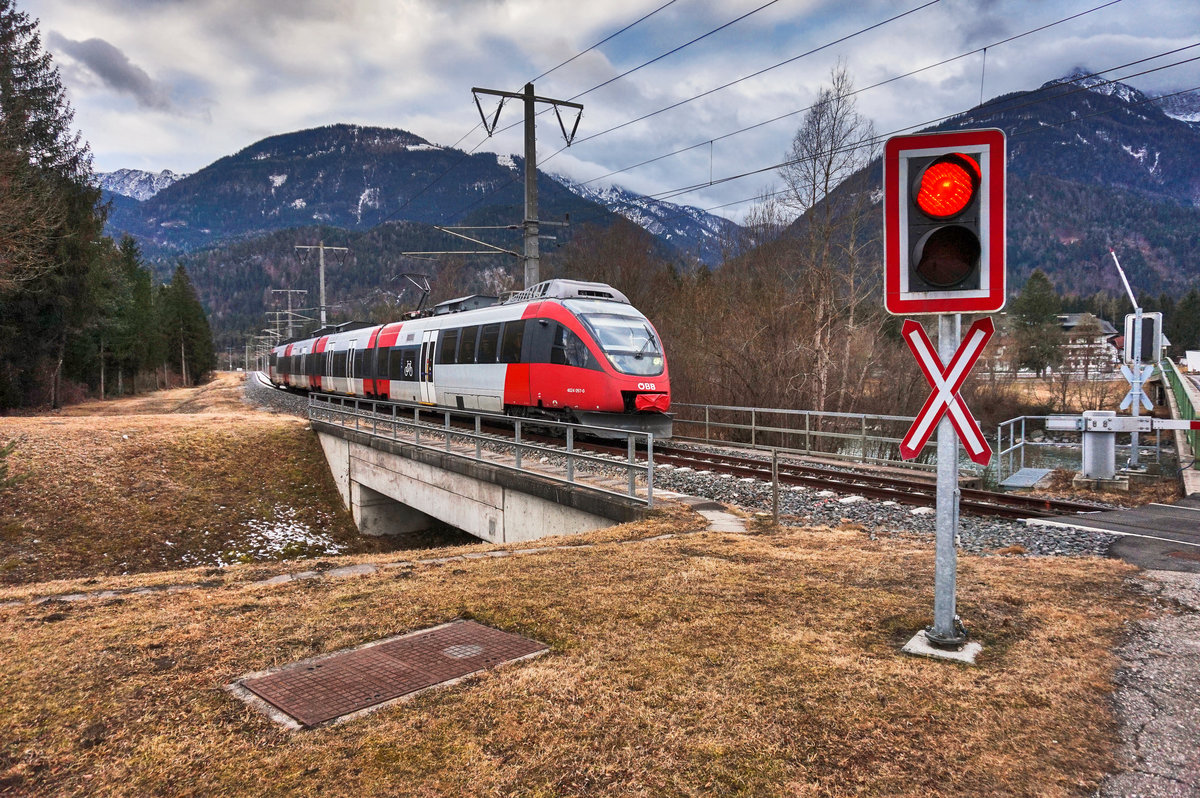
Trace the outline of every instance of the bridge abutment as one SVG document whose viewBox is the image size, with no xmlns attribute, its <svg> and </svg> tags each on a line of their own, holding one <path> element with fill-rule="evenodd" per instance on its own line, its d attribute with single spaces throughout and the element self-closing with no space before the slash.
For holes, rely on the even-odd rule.
<svg viewBox="0 0 1200 798">
<path fill-rule="evenodd" d="M 436 522 L 447 524 L 493 544 L 533 540 L 552 535 L 577 534 L 644 517 L 647 508 L 634 500 L 602 493 L 445 452 L 314 420 L 314 426 L 345 505 L 351 510 L 360 531 L 365 534 L 400 534 L 429 528 Z"/>
</svg>

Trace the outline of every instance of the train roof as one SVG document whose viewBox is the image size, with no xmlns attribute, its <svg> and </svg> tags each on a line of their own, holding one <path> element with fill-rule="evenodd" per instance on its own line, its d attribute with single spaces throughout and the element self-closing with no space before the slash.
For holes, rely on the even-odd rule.
<svg viewBox="0 0 1200 798">
<path fill-rule="evenodd" d="M 527 289 L 515 293 L 506 299 L 505 305 L 542 299 L 570 299 L 575 298 L 609 300 L 625 304 L 631 304 L 623 293 L 604 283 L 562 279 L 552 279 L 538 283 Z"/>
</svg>

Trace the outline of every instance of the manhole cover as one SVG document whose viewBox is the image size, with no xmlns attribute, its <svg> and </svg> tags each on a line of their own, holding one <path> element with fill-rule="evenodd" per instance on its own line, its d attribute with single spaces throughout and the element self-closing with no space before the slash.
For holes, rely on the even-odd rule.
<svg viewBox="0 0 1200 798">
<path fill-rule="evenodd" d="M 468 621 L 459 621 L 431 629 L 374 642 L 348 650 L 291 664 L 271 673 L 246 676 L 231 686 L 234 692 L 248 691 L 306 728 L 321 724 L 367 709 L 374 708 L 412 693 L 512 661 L 531 657 L 549 650 L 543 643 Z"/>
</svg>

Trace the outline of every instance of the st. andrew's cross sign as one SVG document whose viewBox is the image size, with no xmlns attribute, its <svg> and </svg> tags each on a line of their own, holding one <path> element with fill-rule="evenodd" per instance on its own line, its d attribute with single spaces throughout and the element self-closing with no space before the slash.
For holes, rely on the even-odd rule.
<svg viewBox="0 0 1200 798">
<path fill-rule="evenodd" d="M 943 365 L 930 339 L 918 322 L 907 318 L 903 323 L 902 336 L 914 354 L 933 391 L 900 444 L 900 452 L 903 459 L 912 459 L 920 454 L 944 413 L 949 412 L 949 417 L 971 460 L 984 466 L 990 462 L 992 451 L 973 416 L 958 393 L 966 377 L 994 333 L 994 325 L 991 317 L 984 317 L 974 323 L 948 365 Z"/>
</svg>

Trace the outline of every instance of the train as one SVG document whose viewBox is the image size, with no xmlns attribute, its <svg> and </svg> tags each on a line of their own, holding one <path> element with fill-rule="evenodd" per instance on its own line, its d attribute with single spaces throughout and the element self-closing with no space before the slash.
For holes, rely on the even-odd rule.
<svg viewBox="0 0 1200 798">
<path fill-rule="evenodd" d="M 512 295 L 504 301 L 464 298 L 439 305 L 436 312 L 378 326 L 354 322 L 321 329 L 307 337 L 282 342 L 269 352 L 268 378 L 283 389 L 411 403 L 432 407 L 506 414 L 519 417 L 551 419 L 616 430 L 652 433 L 657 438 L 671 437 L 669 371 L 661 339 L 651 322 L 619 291 L 604 283 L 552 278 Z"/>
</svg>

